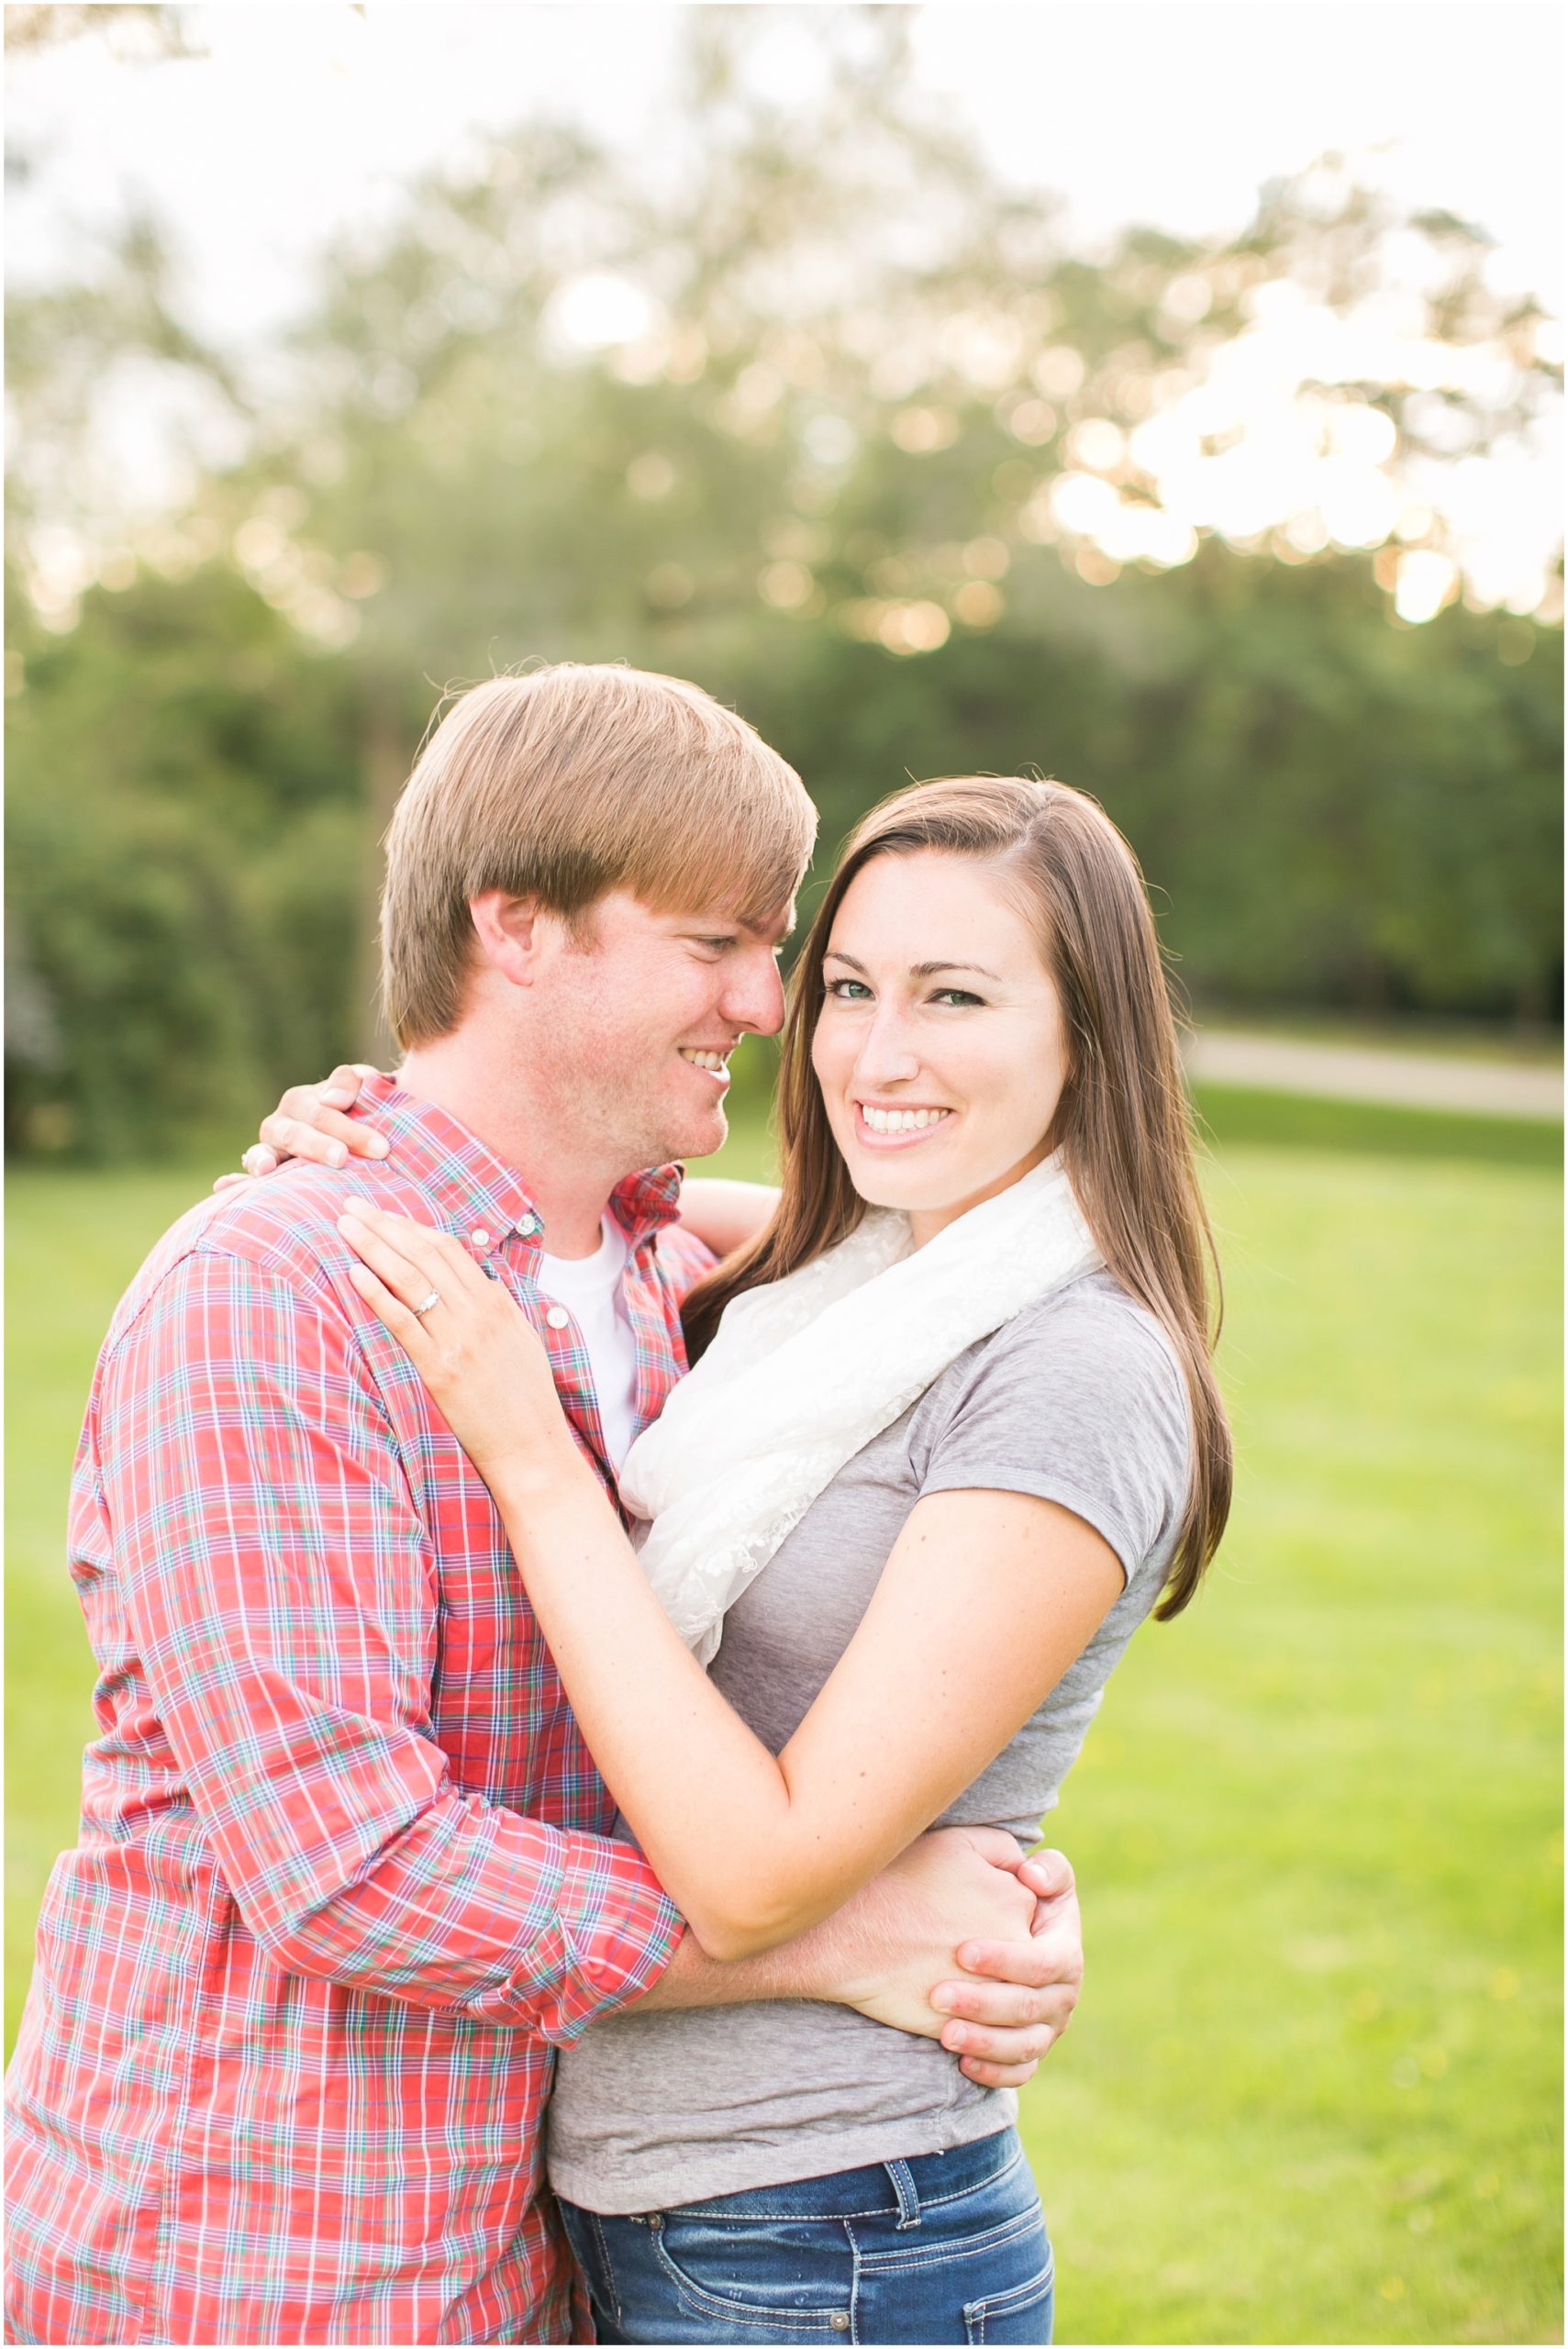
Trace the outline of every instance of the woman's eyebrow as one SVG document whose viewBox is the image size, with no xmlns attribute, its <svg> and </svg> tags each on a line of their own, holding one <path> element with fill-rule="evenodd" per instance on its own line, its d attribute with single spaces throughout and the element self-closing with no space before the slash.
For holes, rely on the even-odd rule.
<svg viewBox="0 0 1568 2349">
<path fill-rule="evenodd" d="M 940 961 L 928 961 L 910 966 L 912 975 L 925 977 L 944 972 L 963 971 L 981 975 L 1000 984 L 999 975 L 985 966 L 958 962 Z"/>
<path fill-rule="evenodd" d="M 944 972 L 971 972 L 1002 985 L 1000 975 L 984 966 L 956 962 L 935 960 L 909 965 L 910 975 L 917 977 L 926 977 Z M 828 949 L 825 958 L 839 961 L 862 975 L 866 974 L 865 966 L 855 958 L 840 950 Z"/>
</svg>

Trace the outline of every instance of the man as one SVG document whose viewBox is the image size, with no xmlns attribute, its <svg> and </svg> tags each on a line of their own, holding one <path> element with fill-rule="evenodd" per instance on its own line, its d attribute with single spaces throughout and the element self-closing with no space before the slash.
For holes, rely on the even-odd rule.
<svg viewBox="0 0 1568 2349">
<path fill-rule="evenodd" d="M 383 918 L 384 995 L 406 1063 L 361 1096 L 393 1146 L 381 1165 L 306 1166 L 194 1211 L 164 1236 L 120 1304 L 99 1361 L 73 1479 L 71 1559 L 100 1668 L 79 1843 L 52 1873 L 11 2092 L 12 2337 L 72 2342 L 562 2341 L 586 2338 L 586 2314 L 540 2169 L 540 2125 L 555 2047 L 612 2008 L 810 1995 L 917 2024 L 965 1932 L 992 1937 L 963 1955 L 999 1980 L 964 1979 L 972 2053 L 1018 2077 L 1070 2011 L 1080 1961 L 1072 1904 L 1054 1944 L 1029 1940 L 1033 1897 L 962 1835 L 931 1835 L 823 1927 L 753 1961 L 709 1962 L 634 1848 L 609 1839 L 613 1809 L 576 1732 L 484 1489 L 399 1349 L 354 1295 L 335 1219 L 350 1187 L 456 1232 L 535 1319 L 579 1441 L 605 1479 L 681 1372 L 678 1297 L 709 1259 L 675 1227 L 679 1156 L 710 1152 L 724 1138 L 722 1063 L 742 1032 L 776 1030 L 783 1005 L 775 961 L 815 824 L 799 780 L 746 726 L 691 686 L 624 670 L 562 667 L 480 686 L 452 708 L 422 755 L 390 833 Z M 614 1260 L 610 1311 L 550 1301 L 604 1251 Z"/>
</svg>

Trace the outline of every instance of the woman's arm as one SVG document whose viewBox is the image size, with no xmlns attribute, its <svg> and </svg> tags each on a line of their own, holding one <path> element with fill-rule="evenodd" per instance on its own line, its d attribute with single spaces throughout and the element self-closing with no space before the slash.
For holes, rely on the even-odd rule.
<svg viewBox="0 0 1568 2349">
<path fill-rule="evenodd" d="M 448 1237 L 365 1207 L 339 1226 L 371 1268 L 354 1283 L 408 1351 L 494 1495 L 573 1709 L 599 1768 L 663 1882 L 711 1955 L 732 1960 L 774 1945 L 827 1915 L 906 1847 L 1009 1741 L 1084 1645 L 1124 1586 L 1111 1547 L 1082 1520 L 1049 1500 L 1005 1491 L 942 1492 L 919 1500 L 898 1539 L 859 1631 L 795 1734 L 776 1760 L 742 1722 L 680 1641 L 653 1595 L 611 1506 L 570 1437 L 540 1343 L 516 1306 Z M 441 1308 L 420 1320 L 408 1308 L 436 1288 Z"/>
<path fill-rule="evenodd" d="M 216 1178 L 215 1192 L 272 1171 L 290 1156 L 341 1167 L 352 1155 L 377 1158 L 387 1154 L 386 1139 L 367 1122 L 343 1114 L 353 1107 L 363 1077 L 375 1073 L 366 1064 L 340 1064 L 320 1084 L 292 1086 L 281 1097 L 277 1108 L 261 1121 L 258 1141 L 245 1152 L 245 1174 L 230 1173 Z M 774 1186 L 717 1177 L 689 1177 L 683 1183 L 679 1222 L 721 1258 L 748 1244 L 767 1225 L 780 1194 Z"/>
<path fill-rule="evenodd" d="M 662 1881 L 714 1956 L 742 1957 L 806 1930 L 886 1865 L 996 1756 L 1080 1652 L 1124 1586 L 1114 1553 L 1084 1522 L 1051 1502 L 1007 1492 L 945 1492 L 919 1501 L 898 1538 L 861 1627 L 799 1728 L 776 1760 L 734 1712 L 670 1628 L 608 1504 L 584 1467 L 570 1479 L 515 1463 L 493 1485 L 520 1569 L 590 1751 Z M 970 1578 L 965 1563 L 984 1557 L 984 1575 Z"/>
<path fill-rule="evenodd" d="M 682 1186 L 679 1220 L 681 1227 L 694 1234 L 721 1258 L 756 1239 L 772 1217 L 781 1195 L 775 1186 L 724 1178 L 687 1176 Z"/>
</svg>

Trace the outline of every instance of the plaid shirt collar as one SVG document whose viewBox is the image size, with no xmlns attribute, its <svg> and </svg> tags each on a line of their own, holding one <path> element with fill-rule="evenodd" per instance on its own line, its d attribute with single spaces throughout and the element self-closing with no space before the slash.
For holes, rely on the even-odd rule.
<svg viewBox="0 0 1568 2349">
<path fill-rule="evenodd" d="M 481 1227 L 497 1240 L 513 1234 L 542 1250 L 543 1223 L 520 1176 L 464 1125 L 438 1105 L 402 1090 L 392 1077 L 379 1074 L 362 1081 L 356 1107 L 360 1113 L 372 1116 L 394 1147 L 396 1170 L 417 1184 L 460 1232 Z M 611 1194 L 608 1207 L 633 1250 L 677 1218 L 684 1168 L 677 1163 L 625 1176 Z"/>
</svg>

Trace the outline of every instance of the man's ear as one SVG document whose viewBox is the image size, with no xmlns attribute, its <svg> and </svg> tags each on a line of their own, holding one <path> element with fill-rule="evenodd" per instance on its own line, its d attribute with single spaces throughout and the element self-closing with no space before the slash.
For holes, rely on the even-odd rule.
<svg viewBox="0 0 1568 2349">
<path fill-rule="evenodd" d="M 481 955 L 499 974 L 514 985 L 533 985 L 553 943 L 560 925 L 533 896 L 516 896 L 497 887 L 479 893 L 470 899 L 470 911 Z"/>
</svg>

